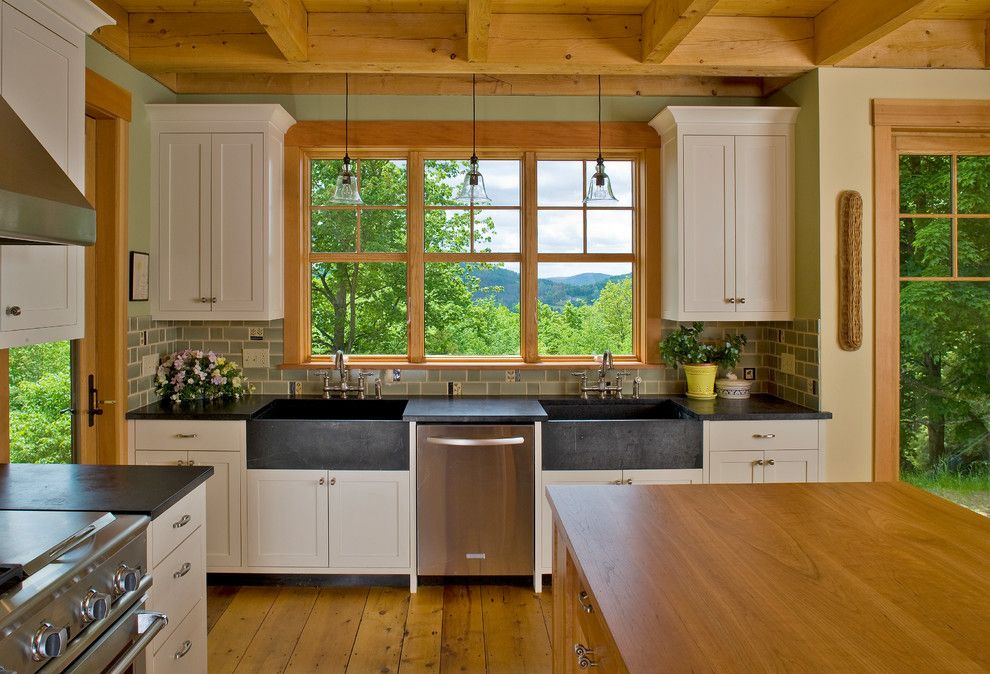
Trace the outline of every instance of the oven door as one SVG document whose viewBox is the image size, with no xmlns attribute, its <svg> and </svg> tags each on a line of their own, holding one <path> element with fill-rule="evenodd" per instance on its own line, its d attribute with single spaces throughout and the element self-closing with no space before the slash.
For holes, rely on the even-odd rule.
<svg viewBox="0 0 990 674">
<path fill-rule="evenodd" d="M 64 673 L 85 674 L 100 672 L 107 674 L 123 674 L 140 658 L 153 639 L 169 622 L 164 614 L 144 610 L 146 597 L 136 603 L 68 666 L 64 669 Z"/>
</svg>

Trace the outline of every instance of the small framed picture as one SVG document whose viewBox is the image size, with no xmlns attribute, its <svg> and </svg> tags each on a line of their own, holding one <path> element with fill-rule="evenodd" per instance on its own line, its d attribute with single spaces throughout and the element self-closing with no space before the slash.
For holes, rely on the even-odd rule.
<svg viewBox="0 0 990 674">
<path fill-rule="evenodd" d="M 148 253 L 133 251 L 130 252 L 130 276 L 129 301 L 149 301 L 149 265 L 150 257 Z"/>
</svg>

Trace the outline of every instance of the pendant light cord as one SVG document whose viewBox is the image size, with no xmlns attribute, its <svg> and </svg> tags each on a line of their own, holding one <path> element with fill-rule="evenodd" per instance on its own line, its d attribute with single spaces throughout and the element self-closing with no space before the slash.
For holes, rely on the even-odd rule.
<svg viewBox="0 0 990 674">
<path fill-rule="evenodd" d="M 598 75 L 598 151 L 599 159 L 602 159 L 602 96 L 601 75 Z"/>
<path fill-rule="evenodd" d="M 472 73 L 472 157 L 476 157 L 476 74 Z"/>
<path fill-rule="evenodd" d="M 348 142 L 349 128 L 349 74 L 345 72 L 345 157 L 347 157 L 349 148 Z"/>
</svg>

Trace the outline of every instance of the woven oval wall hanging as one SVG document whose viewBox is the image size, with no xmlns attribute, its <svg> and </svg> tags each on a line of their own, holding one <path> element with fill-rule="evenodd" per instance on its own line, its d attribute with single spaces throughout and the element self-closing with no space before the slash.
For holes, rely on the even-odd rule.
<svg viewBox="0 0 990 674">
<path fill-rule="evenodd" d="M 862 303 L 862 214 L 863 204 L 861 195 L 855 191 L 842 191 L 839 197 L 839 319 L 838 341 L 841 349 L 849 351 L 856 351 L 862 346 L 863 330 Z"/>
</svg>

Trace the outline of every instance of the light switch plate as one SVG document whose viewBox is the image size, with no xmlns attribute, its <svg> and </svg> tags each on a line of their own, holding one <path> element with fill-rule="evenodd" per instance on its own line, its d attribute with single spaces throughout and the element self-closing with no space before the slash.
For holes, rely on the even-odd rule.
<svg viewBox="0 0 990 674">
<path fill-rule="evenodd" d="M 796 368 L 796 363 L 795 354 L 791 353 L 786 353 L 781 355 L 781 371 L 787 374 L 795 374 Z"/>
<path fill-rule="evenodd" d="M 520 374 L 520 370 L 516 369 L 512 370 L 505 370 L 505 383 L 515 383 L 521 380 Z"/>
<path fill-rule="evenodd" d="M 141 362 L 141 370 L 142 376 L 148 376 L 156 374 L 159 363 L 159 357 L 155 354 L 151 354 L 142 357 Z"/>
<path fill-rule="evenodd" d="M 242 364 L 245 369 L 269 368 L 269 349 L 252 349 L 246 348 L 242 350 Z"/>
</svg>

